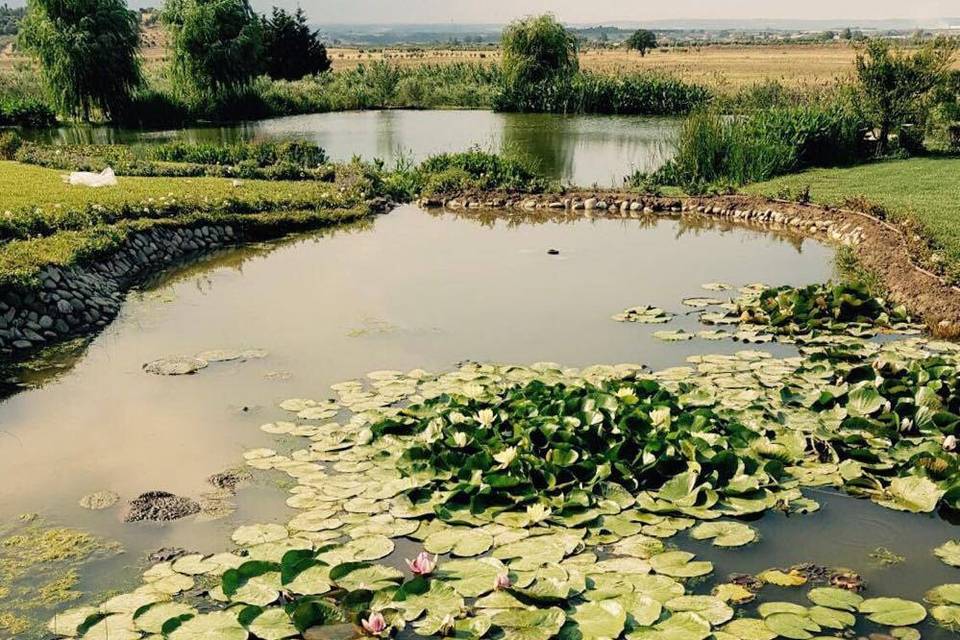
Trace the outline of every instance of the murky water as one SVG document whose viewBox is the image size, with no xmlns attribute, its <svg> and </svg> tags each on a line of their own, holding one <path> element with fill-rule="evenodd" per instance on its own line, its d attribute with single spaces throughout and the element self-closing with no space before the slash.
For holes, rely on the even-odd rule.
<svg viewBox="0 0 960 640">
<path fill-rule="evenodd" d="M 116 143 L 163 141 L 174 139 L 218 143 L 252 140 L 293 139 L 309 140 L 323 146 L 333 160 L 346 161 L 357 155 L 365 159 L 381 158 L 391 165 L 402 156 L 418 161 L 432 154 L 464 150 L 474 146 L 497 151 L 505 149 L 519 150 L 533 158 L 546 175 L 582 186 L 615 186 L 636 169 L 651 171 L 661 166 L 673 153 L 673 145 L 679 124 L 678 119 L 622 116 L 567 116 L 543 114 L 502 114 L 483 111 L 444 110 L 440 111 L 377 111 L 332 113 L 287 117 L 222 127 L 194 128 L 175 131 L 145 132 L 98 127 L 78 127 L 34 133 L 34 137 L 45 141 Z"/>
<path fill-rule="evenodd" d="M 237 497 L 238 511 L 224 520 L 204 522 L 191 519 L 165 525 L 121 523 L 125 502 L 142 492 L 159 489 L 193 497 L 209 490 L 208 475 L 240 464 L 242 451 L 262 445 L 287 450 L 292 444 L 258 430 L 259 425 L 283 416 L 276 403 L 289 397 L 325 397 L 328 385 L 380 369 L 449 369 L 462 360 L 529 363 L 548 360 L 572 366 L 639 361 L 655 369 L 678 365 L 690 354 L 732 352 L 743 347 L 730 343 L 663 343 L 650 335 L 660 327 L 614 323 L 609 315 L 635 305 L 652 304 L 681 312 L 683 297 L 705 294 L 699 285 L 716 280 L 742 284 L 758 281 L 797 285 L 827 280 L 833 272 L 832 250 L 815 242 L 701 220 L 579 220 L 512 224 L 501 219 L 432 214 L 406 206 L 369 224 L 229 251 L 168 276 L 130 297 L 120 316 L 69 369 L 0 403 L 0 522 L 10 522 L 23 512 L 37 512 L 49 521 L 85 529 L 123 544 L 126 554 L 92 565 L 81 586 L 93 590 L 114 588 L 135 577 L 147 553 L 164 545 L 211 552 L 230 547 L 229 534 L 239 523 L 289 520 L 283 489 L 269 472 Z M 952 526 L 938 519 L 892 512 L 867 502 L 817 493 L 823 511 L 803 517 L 769 513 L 757 523 L 763 540 L 749 549 L 725 552 L 685 539 L 683 544 L 716 562 L 716 577 L 802 562 L 847 566 L 864 574 L 873 594 L 918 598 L 932 586 L 956 580 L 955 571 L 933 557 L 930 550 L 951 537 Z M 171 378 L 144 374 L 141 364 L 167 355 L 188 355 L 214 348 L 263 348 L 270 353 L 264 360 L 216 364 L 194 376 Z M 76 501 L 85 494 L 108 488 L 122 496 L 120 505 L 100 513 L 83 510 Z M 904 564 L 885 568 L 868 557 L 879 546 L 907 557 Z M 679 319 L 678 326 L 693 331 L 698 325 L 693 316 Z M 785 346 L 768 346 L 776 354 L 791 353 Z"/>
</svg>

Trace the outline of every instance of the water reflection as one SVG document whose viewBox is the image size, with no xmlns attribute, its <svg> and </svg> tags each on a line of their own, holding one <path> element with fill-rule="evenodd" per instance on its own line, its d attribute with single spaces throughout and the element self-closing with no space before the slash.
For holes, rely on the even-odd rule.
<svg viewBox="0 0 960 640">
<path fill-rule="evenodd" d="M 391 165 L 401 157 L 420 160 L 432 154 L 464 150 L 474 146 L 494 150 L 518 150 L 535 160 L 546 174 L 562 181 L 585 186 L 593 185 L 610 186 L 621 184 L 624 177 L 636 169 L 652 172 L 672 156 L 678 125 L 677 119 L 643 117 L 534 114 L 505 114 L 482 111 L 447 110 L 439 111 L 398 111 L 394 110 L 303 115 L 222 126 L 197 127 L 179 130 L 150 132 L 98 126 L 77 126 L 48 131 L 29 132 L 27 136 L 41 141 L 67 143 L 147 143 L 177 139 L 195 142 L 226 143 L 249 140 L 300 139 L 312 141 L 324 147 L 333 160 L 346 161 L 357 155 L 366 159 L 381 158 Z"/>
</svg>

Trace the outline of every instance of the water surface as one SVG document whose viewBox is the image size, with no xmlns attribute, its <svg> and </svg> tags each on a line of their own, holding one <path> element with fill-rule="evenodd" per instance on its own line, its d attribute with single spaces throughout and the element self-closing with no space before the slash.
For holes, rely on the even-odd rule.
<svg viewBox="0 0 960 640">
<path fill-rule="evenodd" d="M 435 110 L 421 111 L 391 110 L 316 114 L 279 118 L 218 127 L 199 127 L 173 131 L 148 132 L 100 127 L 73 127 L 34 133 L 33 137 L 52 142 L 134 143 L 178 139 L 194 142 L 229 143 L 240 141 L 301 139 L 313 142 L 325 148 L 333 160 L 346 161 L 357 155 L 365 159 L 381 158 L 391 165 L 401 157 L 419 161 L 432 154 L 460 151 L 476 146 L 489 150 L 521 150 L 538 164 L 542 171 L 553 178 L 583 186 L 616 186 L 633 170 L 653 171 L 672 156 L 679 120 L 672 118 L 617 116 L 530 114 L 508 114 L 468 110 Z"/>
</svg>

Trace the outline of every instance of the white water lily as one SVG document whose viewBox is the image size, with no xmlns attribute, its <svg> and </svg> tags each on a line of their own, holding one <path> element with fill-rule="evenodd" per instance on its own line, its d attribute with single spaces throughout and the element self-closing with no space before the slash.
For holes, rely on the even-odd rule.
<svg viewBox="0 0 960 640">
<path fill-rule="evenodd" d="M 494 418 L 494 412 L 490 409 L 481 409 L 476 415 L 476 419 L 480 424 L 483 428 L 489 428 L 493 424 Z"/>
<path fill-rule="evenodd" d="M 672 421 L 671 409 L 668 407 L 661 407 L 650 411 L 650 417 L 655 429 L 668 429 Z"/>
<path fill-rule="evenodd" d="M 948 452 L 953 452 L 957 450 L 958 444 L 958 440 L 956 436 L 952 435 L 949 435 L 944 438 L 942 445 L 944 450 Z"/>
<path fill-rule="evenodd" d="M 429 444 L 438 441 L 442 436 L 442 420 L 435 418 L 430 421 L 420 436 L 422 440 Z"/>
<path fill-rule="evenodd" d="M 507 468 L 517 457 L 517 449 L 514 447 L 508 447 L 493 456 L 496 461 L 500 463 L 500 468 L 503 469 Z"/>
<path fill-rule="evenodd" d="M 466 446 L 468 441 L 468 437 L 466 433 L 462 432 L 456 432 L 453 437 L 454 442 L 457 448 L 462 448 Z"/>
<path fill-rule="evenodd" d="M 467 417 L 461 413 L 455 411 L 450 413 L 447 417 L 452 426 L 453 425 L 460 424 L 467 421 Z"/>
<path fill-rule="evenodd" d="M 616 390 L 615 394 L 618 398 L 622 399 L 634 396 L 634 390 L 629 387 L 621 387 Z"/>
<path fill-rule="evenodd" d="M 552 510 L 541 503 L 537 503 L 527 507 L 526 512 L 532 524 L 535 524 L 541 522 L 551 515 Z"/>
</svg>

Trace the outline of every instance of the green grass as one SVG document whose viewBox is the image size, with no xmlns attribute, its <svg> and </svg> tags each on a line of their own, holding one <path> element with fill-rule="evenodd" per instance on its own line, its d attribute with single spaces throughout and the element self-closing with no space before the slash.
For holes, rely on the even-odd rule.
<svg viewBox="0 0 960 640">
<path fill-rule="evenodd" d="M 847 199 L 862 197 L 871 203 L 882 206 L 894 218 L 904 218 L 917 222 L 926 237 L 943 252 L 948 272 L 955 279 L 960 273 L 960 158 L 915 158 L 880 162 L 841 169 L 816 169 L 744 187 L 744 192 L 769 196 L 777 196 L 786 192 L 797 193 L 809 185 L 812 201 L 823 204 L 840 205 Z"/>
<path fill-rule="evenodd" d="M 330 183 L 314 181 L 295 181 L 241 180 L 241 186 L 235 187 L 229 178 L 162 178 L 120 177 L 118 187 L 94 188 L 67 185 L 62 178 L 66 172 L 8 161 L 0 161 L 0 213 L 38 207 L 45 209 L 57 206 L 81 208 L 90 204 L 117 206 L 173 197 L 185 201 L 217 203 L 227 199 L 241 199 L 245 201 L 270 201 L 282 206 L 286 204 L 297 204 L 296 208 L 303 208 L 312 203 L 340 198 L 338 187 Z"/>
</svg>

